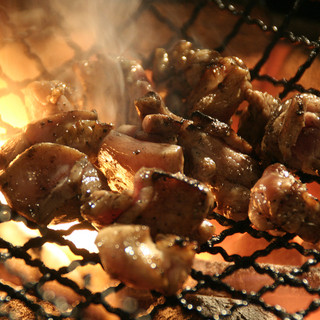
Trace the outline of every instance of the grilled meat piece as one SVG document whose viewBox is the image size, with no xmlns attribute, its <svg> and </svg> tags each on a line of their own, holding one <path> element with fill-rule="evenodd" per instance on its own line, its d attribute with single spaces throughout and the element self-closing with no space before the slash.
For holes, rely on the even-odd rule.
<svg viewBox="0 0 320 320">
<path fill-rule="evenodd" d="M 132 190 L 125 190 L 121 192 L 122 193 L 108 190 L 99 190 L 94 192 L 89 196 L 87 200 L 81 207 L 81 215 L 88 221 L 98 230 L 115 222 L 118 217 L 125 211 L 134 205 L 134 199 L 132 195 Z"/>
<path fill-rule="evenodd" d="M 239 137 L 228 125 L 216 119 L 210 117 L 199 112 L 194 112 L 189 120 L 177 116 L 170 118 L 171 112 L 168 113 L 160 96 L 153 92 L 143 98 L 136 101 L 136 106 L 145 117 L 142 123 L 142 128 L 146 130 L 148 134 L 160 137 L 164 134 L 165 141 L 174 141 L 183 148 L 185 162 L 184 169 L 185 174 L 209 185 L 216 197 L 218 212 L 229 218 L 236 220 L 242 220 L 247 218 L 247 212 L 249 201 L 250 189 L 260 176 L 261 172 L 258 162 L 251 158 L 250 154 L 252 150 L 251 146 L 244 140 Z M 153 107 L 148 107 L 149 102 Z M 159 112 L 153 115 L 152 112 Z"/>
<path fill-rule="evenodd" d="M 159 94 L 154 91 L 150 91 L 146 94 L 136 99 L 135 102 L 136 109 L 142 121 L 147 115 L 152 114 L 161 114 L 166 115 L 173 119 L 177 121 L 181 121 L 183 118 L 170 111 L 164 102 L 161 98 Z"/>
<path fill-rule="evenodd" d="M 34 145 L 19 155 L 15 160 L 11 162 L 7 169 L 0 174 L 0 188 L 4 195 L 9 205 L 26 218 L 41 225 L 46 225 L 51 222 L 57 223 L 63 221 L 68 221 L 73 220 L 79 217 L 80 205 L 93 191 L 108 187 L 106 180 L 89 161 L 86 155 L 75 149 L 62 145 L 50 143 L 42 143 Z"/>
<path fill-rule="evenodd" d="M 121 193 L 109 191 L 101 191 L 93 193 L 85 204 L 81 207 L 82 215 L 99 228 L 100 228 L 108 223 L 115 222 L 126 224 L 140 224 L 149 226 L 151 234 L 154 238 L 159 233 L 169 234 L 170 233 L 186 237 L 203 242 L 209 239 L 212 235 L 214 231 L 213 226 L 203 221 L 213 208 L 214 202 L 213 196 L 207 187 L 203 184 L 180 173 L 172 174 L 156 169 L 141 168 L 135 175 L 134 188 L 131 192 L 126 190 Z"/>
<path fill-rule="evenodd" d="M 281 107 L 281 101 L 266 92 L 262 92 L 255 90 L 248 89 L 245 94 L 245 98 L 249 103 L 248 107 L 242 112 L 239 121 L 239 128 L 237 132 L 243 138 L 250 143 L 256 153 L 256 154 L 260 155 L 260 151 L 261 143 L 263 137 L 265 133 L 265 128 L 268 122 L 272 117 Z"/>
<path fill-rule="evenodd" d="M 198 110 L 205 114 L 224 122 L 229 123 L 231 117 L 244 99 L 246 91 L 252 87 L 250 80 L 250 74 L 248 68 L 244 65 L 243 61 L 236 57 L 226 57 L 222 58 L 219 58 L 218 61 L 206 69 L 197 85 L 193 89 L 187 98 L 186 104 L 187 106 L 187 114 L 189 118 L 192 112 Z"/>
<path fill-rule="evenodd" d="M 320 112 L 320 98 L 312 94 L 297 94 L 297 95 L 285 101 L 277 114 L 271 118 L 266 127 L 266 131 L 262 141 L 261 148 L 263 158 L 267 163 L 271 163 L 277 161 L 282 163 L 293 169 L 301 171 L 308 174 L 319 176 L 320 162 L 320 150 L 318 147 L 320 139 L 320 122 L 319 118 Z"/>
<path fill-rule="evenodd" d="M 168 51 L 160 48 L 155 51 L 155 57 L 153 67 L 153 73 L 156 84 L 161 85 L 164 81 L 168 94 L 166 102 L 170 101 L 174 103 L 168 105 L 173 108 L 174 112 L 184 117 L 189 118 L 192 113 L 197 110 L 225 122 L 229 122 L 232 115 L 244 98 L 245 92 L 252 87 L 250 81 L 250 73 L 243 61 L 236 57 L 221 57 L 219 53 L 213 50 L 201 49 L 195 49 L 190 42 L 184 41 L 179 41 Z M 181 106 L 178 107 L 174 106 L 177 104 Z"/>
<path fill-rule="evenodd" d="M 217 51 L 206 49 L 195 49 L 192 43 L 184 40 L 180 40 L 173 47 L 168 50 L 161 48 L 155 49 L 155 57 L 153 63 L 153 79 L 157 85 L 164 83 L 167 88 L 181 97 L 185 97 L 189 94 L 190 90 L 196 86 L 199 82 L 204 70 L 218 59 L 220 55 Z"/>
<path fill-rule="evenodd" d="M 142 141 L 118 132 L 112 129 L 109 134 L 105 136 L 100 148 L 98 155 L 98 165 L 110 181 L 110 186 L 112 190 L 119 191 L 126 189 L 131 189 L 134 175 L 141 167 L 145 167 L 158 168 L 171 173 L 179 172 L 183 172 L 184 158 L 182 148 L 176 145 L 163 143 L 157 143 L 146 141 Z"/>
<path fill-rule="evenodd" d="M 135 184 L 133 196 L 135 202 L 133 206 L 121 214 L 116 222 L 123 223 L 143 224 L 149 226 L 151 230 L 151 235 L 154 236 L 159 233 L 171 233 L 192 238 L 193 239 L 200 232 L 199 228 L 203 221 L 213 209 L 214 200 L 208 188 L 203 184 L 196 180 L 187 177 L 181 173 L 172 174 L 156 169 L 148 169 L 142 168 L 135 176 Z"/>
<path fill-rule="evenodd" d="M 76 105 L 76 94 L 64 83 L 60 81 L 56 80 L 50 81 L 35 81 L 31 83 L 26 87 L 25 92 L 25 98 L 26 110 L 30 121 L 39 120 L 46 117 L 54 115 L 54 114 L 74 110 L 79 108 Z"/>
<path fill-rule="evenodd" d="M 93 193 L 81 209 L 83 216 L 99 229 L 113 222 L 136 223 L 146 224 L 150 226 L 153 236 L 159 232 L 164 233 L 169 233 L 174 231 L 190 237 L 200 242 L 204 242 L 211 237 L 214 231 L 212 224 L 203 219 L 210 211 L 213 205 L 213 200 L 211 194 L 206 195 L 207 199 L 202 203 L 202 208 L 199 199 L 201 194 L 205 194 L 208 190 L 200 190 L 200 187 L 190 185 L 193 181 L 187 182 L 183 182 L 174 175 L 169 175 L 170 181 L 166 178 L 167 173 L 161 173 L 167 181 L 148 181 L 151 177 L 146 177 L 150 171 L 149 169 L 140 170 L 140 179 L 146 180 L 151 184 L 147 186 L 142 186 L 138 183 L 135 184 L 134 192 L 126 190 L 121 193 L 110 191 L 98 191 Z M 183 203 L 180 199 L 184 194 L 189 195 L 190 201 Z M 180 184 L 181 190 L 174 188 Z M 179 201 L 173 200 L 176 195 Z M 164 183 L 166 188 L 160 189 Z M 188 221 L 188 224 L 183 224 L 184 221 Z M 188 193 L 188 188 L 193 194 Z M 141 178 L 141 172 L 145 175 Z M 169 199 L 164 202 L 165 197 Z M 171 199 L 171 206 L 168 205 Z"/>
<path fill-rule="evenodd" d="M 123 282 L 128 285 L 138 288 L 158 291 L 166 295 L 173 295 L 180 289 L 190 273 L 195 252 L 196 244 L 174 235 L 157 235 L 155 242 L 150 235 L 149 227 L 142 225 L 127 225 L 115 224 L 102 229 L 99 233 L 96 239 L 96 244 L 99 250 L 100 259 L 106 271 L 113 277 Z"/>
<path fill-rule="evenodd" d="M 153 115 L 148 115 L 143 119 L 142 124 L 142 128 L 148 138 L 156 141 L 161 141 L 170 143 L 177 144 L 178 140 L 178 134 L 180 130 L 181 125 L 184 120 L 180 121 L 176 120 L 170 116 L 163 114 L 151 114 Z"/>
<path fill-rule="evenodd" d="M 306 241 L 311 242 L 316 242 L 320 240 L 320 235 L 319 231 L 320 225 L 319 217 L 320 211 L 320 202 L 308 192 L 306 186 L 298 179 L 290 173 L 284 165 L 277 163 L 266 168 L 262 176 L 251 190 L 249 210 L 249 217 L 252 223 L 260 230 L 271 230 L 275 229 L 296 234 Z"/>
<path fill-rule="evenodd" d="M 209 185 L 216 198 L 217 206 L 216 211 L 231 219 L 238 221 L 246 219 L 249 200 L 250 189 L 260 176 L 260 169 L 259 165 L 254 159 L 231 144 L 229 135 L 222 137 L 220 132 L 218 136 L 212 133 L 210 134 L 194 124 L 187 123 L 181 129 L 178 139 L 178 144 L 183 147 L 185 160 L 185 174 Z M 236 140 L 235 145 L 242 147 Z M 213 121 L 212 125 L 217 124 Z"/>
<path fill-rule="evenodd" d="M 196 126 L 204 132 L 210 135 L 215 137 L 220 138 L 228 145 L 234 149 L 243 153 L 250 154 L 252 151 L 252 146 L 245 140 L 240 136 L 227 124 L 209 116 L 202 113 L 196 110 L 191 116 L 194 125 Z"/>
<path fill-rule="evenodd" d="M 221 56 L 217 51 L 206 49 L 200 49 L 194 48 L 193 43 L 183 40 L 176 42 L 169 50 L 162 48 L 156 48 L 152 69 L 153 73 L 153 79 L 157 87 L 161 89 L 164 87 L 166 91 L 166 95 L 165 100 L 167 104 L 175 114 L 186 117 L 186 109 L 185 100 L 194 87 L 198 84 L 205 69 L 217 60 Z"/>
<path fill-rule="evenodd" d="M 177 141 L 181 128 L 189 125 L 193 125 L 197 127 L 207 134 L 223 139 L 230 146 L 244 153 L 252 153 L 252 146 L 245 140 L 236 134 L 229 125 L 205 114 L 199 111 L 195 111 L 190 116 L 190 120 L 176 115 L 168 109 L 159 95 L 154 92 L 150 92 L 141 98 L 136 100 L 136 107 L 142 119 L 142 129 L 148 134 L 150 139 L 160 140 Z"/>
<path fill-rule="evenodd" d="M 110 132 L 112 125 L 101 123 L 97 120 L 97 113 L 89 111 L 70 111 L 49 116 L 43 119 L 32 122 L 22 129 L 22 132 L 9 139 L 0 149 L 0 169 L 6 167 L 14 158 L 32 145 L 43 142 L 51 142 L 69 146 L 77 149 L 82 152 L 87 154 L 92 159 L 96 158 L 102 139 Z"/>
</svg>

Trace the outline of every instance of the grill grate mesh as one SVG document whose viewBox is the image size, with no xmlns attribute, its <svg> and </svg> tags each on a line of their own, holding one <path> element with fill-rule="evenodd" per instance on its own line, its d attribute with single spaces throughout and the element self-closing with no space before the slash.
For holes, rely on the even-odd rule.
<svg viewBox="0 0 320 320">
<path fill-rule="evenodd" d="M 166 308 L 182 308 L 186 319 L 230 319 L 235 312 L 250 305 L 257 306 L 281 319 L 302 319 L 320 308 L 320 294 L 319 283 L 315 285 L 306 280 L 320 262 L 320 252 L 315 249 L 307 249 L 294 239 L 294 235 L 275 236 L 253 229 L 247 221 L 235 223 L 216 214 L 212 215 L 216 223 L 228 227 L 201 247 L 201 252 L 210 254 L 213 260 L 220 256 L 226 263 L 226 267 L 219 272 L 209 275 L 194 267 L 191 275 L 196 284 L 183 290 L 177 297 L 162 297 L 154 292 L 150 293 L 154 304 L 147 305 L 143 314 L 133 315 L 127 307 L 116 306 L 108 302 L 108 298 L 127 289 L 124 284 L 116 284 L 100 291 L 93 291 L 85 286 L 81 286 L 69 275 L 80 267 L 99 265 L 98 255 L 83 249 L 79 249 L 69 240 L 64 238 L 75 230 L 92 228 L 84 222 L 65 231 L 58 231 L 39 227 L 22 219 L 6 205 L 1 205 L 0 213 L 1 225 L 11 221 L 21 221 L 28 227 L 39 232 L 39 236 L 33 236 L 22 245 L 14 245 L 9 241 L 0 238 L 0 257 L 1 265 L 7 265 L 13 259 L 24 261 L 25 266 L 40 273 L 38 282 L 28 281 L 15 286 L 9 281 L 0 281 L 0 319 L 17 319 L 10 306 L 14 300 L 19 307 L 19 302 L 33 313 L 31 319 L 86 319 L 85 311 L 88 306 L 100 306 L 110 314 L 122 319 L 154 319 Z M 262 37 L 261 48 L 251 47 L 255 54 L 248 62 L 252 78 L 256 86 L 269 89 L 283 98 L 296 91 L 313 93 L 319 95 L 318 84 L 310 74 L 316 71 L 319 61 L 320 40 L 306 27 L 301 34 L 299 30 L 291 31 L 294 19 L 307 19 L 300 15 L 301 8 L 311 7 L 312 1 L 295 1 L 285 14 L 271 11 L 270 1 L 263 2 L 263 12 L 257 1 L 241 1 L 236 4 L 231 1 L 208 0 L 196 1 L 161 1 L 143 0 L 118 27 L 120 37 L 126 37 L 132 26 L 139 26 L 150 20 L 155 21 L 162 35 L 156 44 L 152 32 L 141 41 L 137 41 L 139 34 L 131 41 L 131 45 L 147 69 L 152 63 L 152 50 L 156 47 L 168 47 L 178 39 L 186 39 L 204 47 L 214 48 L 223 53 L 237 55 L 237 47 L 241 58 L 246 62 L 246 51 L 237 44 L 239 40 L 255 42 L 255 37 Z M 55 79 L 65 70 L 72 68 L 73 62 L 87 57 L 97 49 L 95 44 L 85 49 L 65 31 L 61 14 L 50 2 L 30 1 L 27 8 L 23 1 L 14 1 L 15 7 L 22 12 L 38 6 L 51 14 L 44 28 L 53 28 L 62 38 L 63 44 L 71 52 L 71 58 L 65 59 L 58 65 L 53 67 L 49 66 L 42 56 L 37 54 L 28 39 L 34 32 L 33 28 L 21 30 L 17 26 L 5 1 L 0 1 L 1 26 L 5 35 L 0 42 L 0 80 L 8 85 L 0 87 L 0 98 L 15 93 L 23 102 L 23 88 L 32 81 L 43 79 Z M 310 296 L 308 304 L 294 313 L 287 312 L 283 306 L 269 304 L 264 299 L 267 293 L 272 293 L 283 286 L 302 289 L 303 295 Z M 19 78 L 7 71 L 6 66 L 1 61 L 1 53 L 12 44 L 17 45 L 23 53 L 25 59 L 35 66 L 36 70 L 31 77 Z M 67 266 L 56 269 L 48 267 L 39 254 L 35 254 L 47 243 L 54 243 L 61 247 L 67 247 L 77 257 Z M 193 294 L 201 294 L 206 290 L 212 290 L 218 295 L 231 297 L 238 300 L 232 306 L 208 315 L 201 306 L 190 302 L 189 297 Z M 231 275 L 249 269 L 257 274 L 267 276 L 272 280 L 258 290 L 251 292 L 235 288 L 225 280 Z M 250 255 L 229 254 L 224 247 L 224 241 L 243 234 L 249 235 L 253 239 L 264 239 L 267 244 Z M 259 258 L 265 258 L 282 248 L 304 258 L 300 266 L 288 270 L 284 268 L 275 269 L 269 265 L 258 263 Z M 276 75 L 270 67 L 278 49 L 284 45 L 299 56 L 299 63 L 292 64 L 290 71 L 280 69 Z M 72 303 L 67 303 L 56 296 L 50 296 L 42 287 L 54 281 L 69 289 L 78 298 Z M 169 9 L 184 11 L 182 23 L 167 14 Z M 226 25 L 226 31 L 217 30 L 215 39 L 211 34 L 211 28 L 219 28 L 222 22 Z M 51 301 L 55 306 L 50 309 L 43 301 Z M 313 28 L 319 28 L 319 21 L 313 20 Z M 13 128 L 3 122 L 3 126 L 7 125 L 7 131 Z M 89 274 L 86 282 L 90 282 Z M 145 46 L 150 42 L 150 48 Z"/>
</svg>

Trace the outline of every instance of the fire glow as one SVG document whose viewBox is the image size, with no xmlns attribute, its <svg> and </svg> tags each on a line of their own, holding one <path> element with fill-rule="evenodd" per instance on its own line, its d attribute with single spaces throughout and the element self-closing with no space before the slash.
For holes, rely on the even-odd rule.
<svg viewBox="0 0 320 320">
<path fill-rule="evenodd" d="M 95 243 L 94 243 L 98 232 L 97 231 L 87 230 L 83 230 L 79 229 L 74 231 L 69 235 L 64 238 L 71 241 L 76 245 L 77 249 L 85 249 L 92 253 L 97 253 L 98 251 L 96 246 Z M 57 230 L 67 230 L 71 227 L 77 224 L 77 222 L 72 222 L 70 223 L 64 223 L 50 226 L 50 229 Z"/>
</svg>

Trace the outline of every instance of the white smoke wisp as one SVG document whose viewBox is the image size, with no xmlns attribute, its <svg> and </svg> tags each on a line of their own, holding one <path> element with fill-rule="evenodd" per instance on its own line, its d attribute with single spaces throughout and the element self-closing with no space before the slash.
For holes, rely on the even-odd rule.
<svg viewBox="0 0 320 320">
<path fill-rule="evenodd" d="M 66 1 L 56 0 L 52 5 L 63 18 L 59 23 L 68 37 L 80 47 L 91 54 L 82 61 L 75 61 L 75 70 L 80 82 L 74 84 L 81 90 L 88 90 L 84 94 L 86 99 L 84 108 L 97 110 L 101 121 L 116 123 L 120 113 L 126 112 L 126 108 L 124 81 L 122 71 L 116 59 L 117 57 L 122 56 L 130 58 L 136 58 L 136 54 L 131 48 L 132 43 L 136 38 L 136 29 L 135 24 L 129 23 L 132 16 L 139 7 L 141 0 L 115 0 L 105 1 L 101 0 L 87 1 Z M 125 24 L 131 24 L 125 31 L 125 35 L 121 33 Z"/>
<path fill-rule="evenodd" d="M 83 40 L 87 41 L 106 53 L 115 55 L 122 54 L 127 50 L 130 43 L 134 37 L 136 31 L 133 24 L 130 29 L 132 38 L 127 32 L 125 39 L 121 37 L 120 31 L 122 27 L 130 18 L 138 8 L 140 4 L 141 0 L 95 0 L 91 1 L 77 0 L 70 1 L 54 0 L 52 7 L 56 9 L 63 18 L 61 25 L 69 35 L 83 36 Z"/>
</svg>

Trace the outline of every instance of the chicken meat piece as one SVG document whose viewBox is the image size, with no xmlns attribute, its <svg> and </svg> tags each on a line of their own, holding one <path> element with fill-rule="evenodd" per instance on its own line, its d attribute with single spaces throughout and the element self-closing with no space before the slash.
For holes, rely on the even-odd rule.
<svg viewBox="0 0 320 320">
<path fill-rule="evenodd" d="M 99 255 L 103 266 L 106 271 L 111 276 L 121 281 L 130 286 L 141 289 L 154 290 L 166 295 L 172 295 L 182 288 L 183 284 L 186 280 L 190 273 L 195 253 L 196 244 L 180 237 L 175 235 L 158 235 L 154 241 L 151 237 L 149 227 L 142 225 L 127 225 L 115 224 L 104 228 L 99 233 L 96 239 L 96 244 L 99 250 Z"/>
<path fill-rule="evenodd" d="M 191 42 L 184 40 L 176 42 L 169 50 L 162 48 L 156 48 L 154 58 L 152 72 L 153 70 L 153 79 L 157 86 L 165 85 L 169 89 L 180 97 L 185 97 L 189 94 L 190 90 L 198 84 L 205 69 L 220 58 L 220 54 L 216 51 L 207 49 L 201 49 L 195 48 Z"/>
<path fill-rule="evenodd" d="M 246 91 L 252 87 L 250 81 L 250 74 L 248 69 L 245 65 L 242 60 L 236 57 L 221 57 L 219 53 L 213 50 L 195 48 L 189 41 L 179 41 L 168 51 L 164 49 L 160 48 L 155 51 L 155 56 L 153 66 L 153 77 L 155 82 L 158 86 L 165 85 L 167 92 L 166 102 L 174 112 L 189 119 L 191 113 L 197 110 L 225 122 L 229 122 L 232 115 L 244 99 Z"/>
<path fill-rule="evenodd" d="M 216 210 L 220 213 L 231 219 L 240 220 L 246 219 L 249 202 L 249 196 L 251 188 L 261 175 L 259 163 L 250 156 L 252 149 L 250 145 L 243 139 L 238 136 L 227 124 L 204 114 L 198 111 L 193 113 L 190 119 L 185 119 L 177 116 L 173 119 L 163 106 L 163 101 L 156 93 L 150 93 L 142 99 L 136 100 L 136 106 L 145 116 L 142 123 L 142 127 L 148 134 L 162 136 L 162 132 L 167 132 L 168 136 L 163 135 L 167 141 L 172 140 L 182 147 L 184 155 L 184 173 L 187 175 L 205 183 L 209 186 L 216 197 L 217 206 Z M 149 101 L 152 106 L 150 109 L 148 106 Z M 164 112 L 163 116 L 160 112 Z"/>
<path fill-rule="evenodd" d="M 156 169 L 142 168 L 136 173 L 133 190 L 126 190 L 121 193 L 110 191 L 98 191 L 92 194 L 88 200 L 81 208 L 82 215 L 99 229 L 108 223 L 115 222 L 125 224 L 139 224 L 146 225 L 150 228 L 150 232 L 153 237 L 160 233 L 166 234 L 170 233 L 189 238 L 201 242 L 205 242 L 213 235 L 214 227 L 209 223 L 204 220 L 214 207 L 214 199 L 208 188 L 203 184 L 180 173 L 172 174 Z"/>
<path fill-rule="evenodd" d="M 297 178 L 282 164 L 277 163 L 271 165 L 266 168 L 262 176 L 257 182 L 251 190 L 249 210 L 248 212 L 250 220 L 257 229 L 262 230 L 278 230 L 296 234 L 300 236 L 303 240 L 310 242 L 318 242 L 320 239 L 320 222 L 319 218 L 320 210 L 320 201 L 310 194 L 304 184 Z"/>
<path fill-rule="evenodd" d="M 266 127 L 266 131 L 261 144 L 262 157 L 267 163 L 280 162 L 292 169 L 301 171 L 308 174 L 319 176 L 320 162 L 320 150 L 318 147 L 320 139 L 320 98 L 312 94 L 298 94 L 293 97 L 285 101 L 279 111 L 268 123 Z"/>
<path fill-rule="evenodd" d="M 98 155 L 98 166 L 103 173 L 107 176 L 110 181 L 110 186 L 112 190 L 119 191 L 131 188 L 134 174 L 142 167 L 158 168 L 172 173 L 179 172 L 183 172 L 184 160 L 182 148 L 180 146 L 166 143 L 158 143 L 139 140 L 125 134 L 112 130 L 103 140 Z"/>
<path fill-rule="evenodd" d="M 169 139 L 169 140 L 164 139 L 163 137 L 161 138 L 157 135 L 148 134 L 147 132 L 143 130 L 141 126 L 133 125 L 120 125 L 122 126 L 118 127 L 116 131 L 120 133 L 142 141 L 146 141 L 159 143 L 163 143 L 176 144 L 176 140 L 174 140 L 174 141 L 170 139 L 171 134 L 170 131 L 167 135 Z"/>
<path fill-rule="evenodd" d="M 164 142 L 174 144 L 179 143 L 177 138 L 181 127 L 181 122 L 174 119 L 169 116 L 162 114 L 151 114 L 153 115 L 148 115 L 143 119 L 142 124 L 142 131 L 144 134 L 144 139 L 153 141 L 158 142 Z M 139 136 L 142 136 L 141 132 Z"/>
<path fill-rule="evenodd" d="M 215 137 L 220 138 L 228 145 L 234 149 L 243 153 L 249 154 L 252 153 L 252 146 L 244 139 L 240 136 L 227 124 L 216 119 L 202 113 L 196 110 L 191 116 L 192 124 L 196 126 L 204 132 L 210 135 Z"/>
<path fill-rule="evenodd" d="M 43 119 L 32 122 L 25 126 L 20 133 L 10 138 L 0 149 L 0 169 L 5 168 L 14 158 L 32 145 L 43 142 L 50 142 L 70 146 L 88 155 L 92 160 L 96 157 L 101 143 L 104 137 L 108 134 L 112 127 L 111 125 L 98 122 L 96 113 L 91 111 L 70 111 L 53 115 Z"/>
<path fill-rule="evenodd" d="M 86 155 L 75 149 L 62 145 L 50 143 L 41 143 L 34 145 L 19 155 L 0 175 L 0 189 L 10 206 L 26 218 L 41 225 L 48 225 L 50 222 L 57 223 L 64 221 L 70 221 L 80 217 L 80 206 L 94 190 L 108 189 L 108 185 L 106 180 L 89 161 Z"/>
<path fill-rule="evenodd" d="M 178 139 L 178 144 L 183 147 L 185 160 L 185 174 L 205 183 L 209 185 L 216 198 L 217 206 L 215 210 L 228 218 L 236 221 L 246 219 L 249 202 L 249 196 L 251 188 L 260 176 L 260 167 L 257 161 L 253 159 L 250 155 L 234 147 L 229 140 L 229 136 L 226 136 L 226 141 L 223 137 L 208 133 L 197 126 L 187 123 L 187 125 L 182 127 Z M 236 140 L 234 145 L 239 146 Z"/>
<path fill-rule="evenodd" d="M 155 52 L 152 70 L 153 72 L 153 79 L 157 88 L 166 92 L 165 101 L 174 113 L 182 116 L 186 116 L 186 109 L 185 100 L 194 87 L 198 84 L 205 69 L 217 60 L 221 56 L 218 52 L 214 50 L 195 48 L 192 43 L 184 40 L 176 42 L 169 50 L 162 48 L 157 48 Z"/>
<path fill-rule="evenodd" d="M 78 108 L 76 104 L 76 95 L 69 86 L 62 82 L 57 80 L 53 80 L 51 81 L 35 81 L 31 83 L 26 87 L 25 92 L 25 101 L 27 114 L 30 121 L 39 120 L 58 113 L 74 110 Z"/>
<path fill-rule="evenodd" d="M 257 90 L 248 89 L 246 92 L 245 97 L 249 104 L 245 110 L 241 114 L 239 121 L 239 128 L 237 132 L 243 138 L 250 143 L 254 150 L 257 155 L 260 155 L 261 142 L 263 137 L 265 133 L 265 128 L 268 122 L 273 116 L 281 107 L 281 103 L 280 99 L 274 97 L 266 92 L 261 92 Z"/>
<path fill-rule="evenodd" d="M 85 203 L 81 207 L 81 214 L 85 220 L 89 221 L 98 231 L 105 227 L 115 222 L 120 215 L 134 205 L 135 200 L 134 199 L 132 190 L 125 190 L 121 192 L 117 192 L 109 190 L 97 190 L 90 195 Z"/>
<path fill-rule="evenodd" d="M 198 110 L 203 113 L 226 123 L 230 122 L 231 117 L 244 99 L 246 91 L 252 87 L 250 80 L 250 74 L 249 70 L 245 65 L 242 60 L 236 57 L 225 57 L 217 59 L 219 60 L 208 67 L 203 74 L 198 84 L 196 85 L 188 96 L 186 101 L 187 115 L 189 118 L 191 113 Z"/>
<path fill-rule="evenodd" d="M 136 100 L 136 107 L 142 119 L 142 128 L 145 133 L 150 134 L 144 138 L 158 141 L 163 140 L 176 144 L 178 140 L 178 136 L 182 127 L 189 124 L 197 127 L 206 133 L 223 139 L 228 144 L 234 148 L 244 153 L 252 153 L 252 146 L 245 140 L 235 133 L 228 124 L 206 115 L 199 111 L 195 111 L 190 116 L 190 120 L 176 115 L 168 109 L 159 95 L 154 92 L 149 92 L 148 94 L 140 99 Z"/>
<path fill-rule="evenodd" d="M 171 118 L 177 121 L 182 121 L 183 119 L 182 117 L 177 115 L 169 110 L 169 109 L 164 102 L 160 95 L 154 91 L 149 91 L 148 93 L 143 96 L 140 97 L 135 100 L 135 106 L 141 120 L 143 120 L 147 115 L 152 114 L 161 114 L 166 115 Z"/>
</svg>

